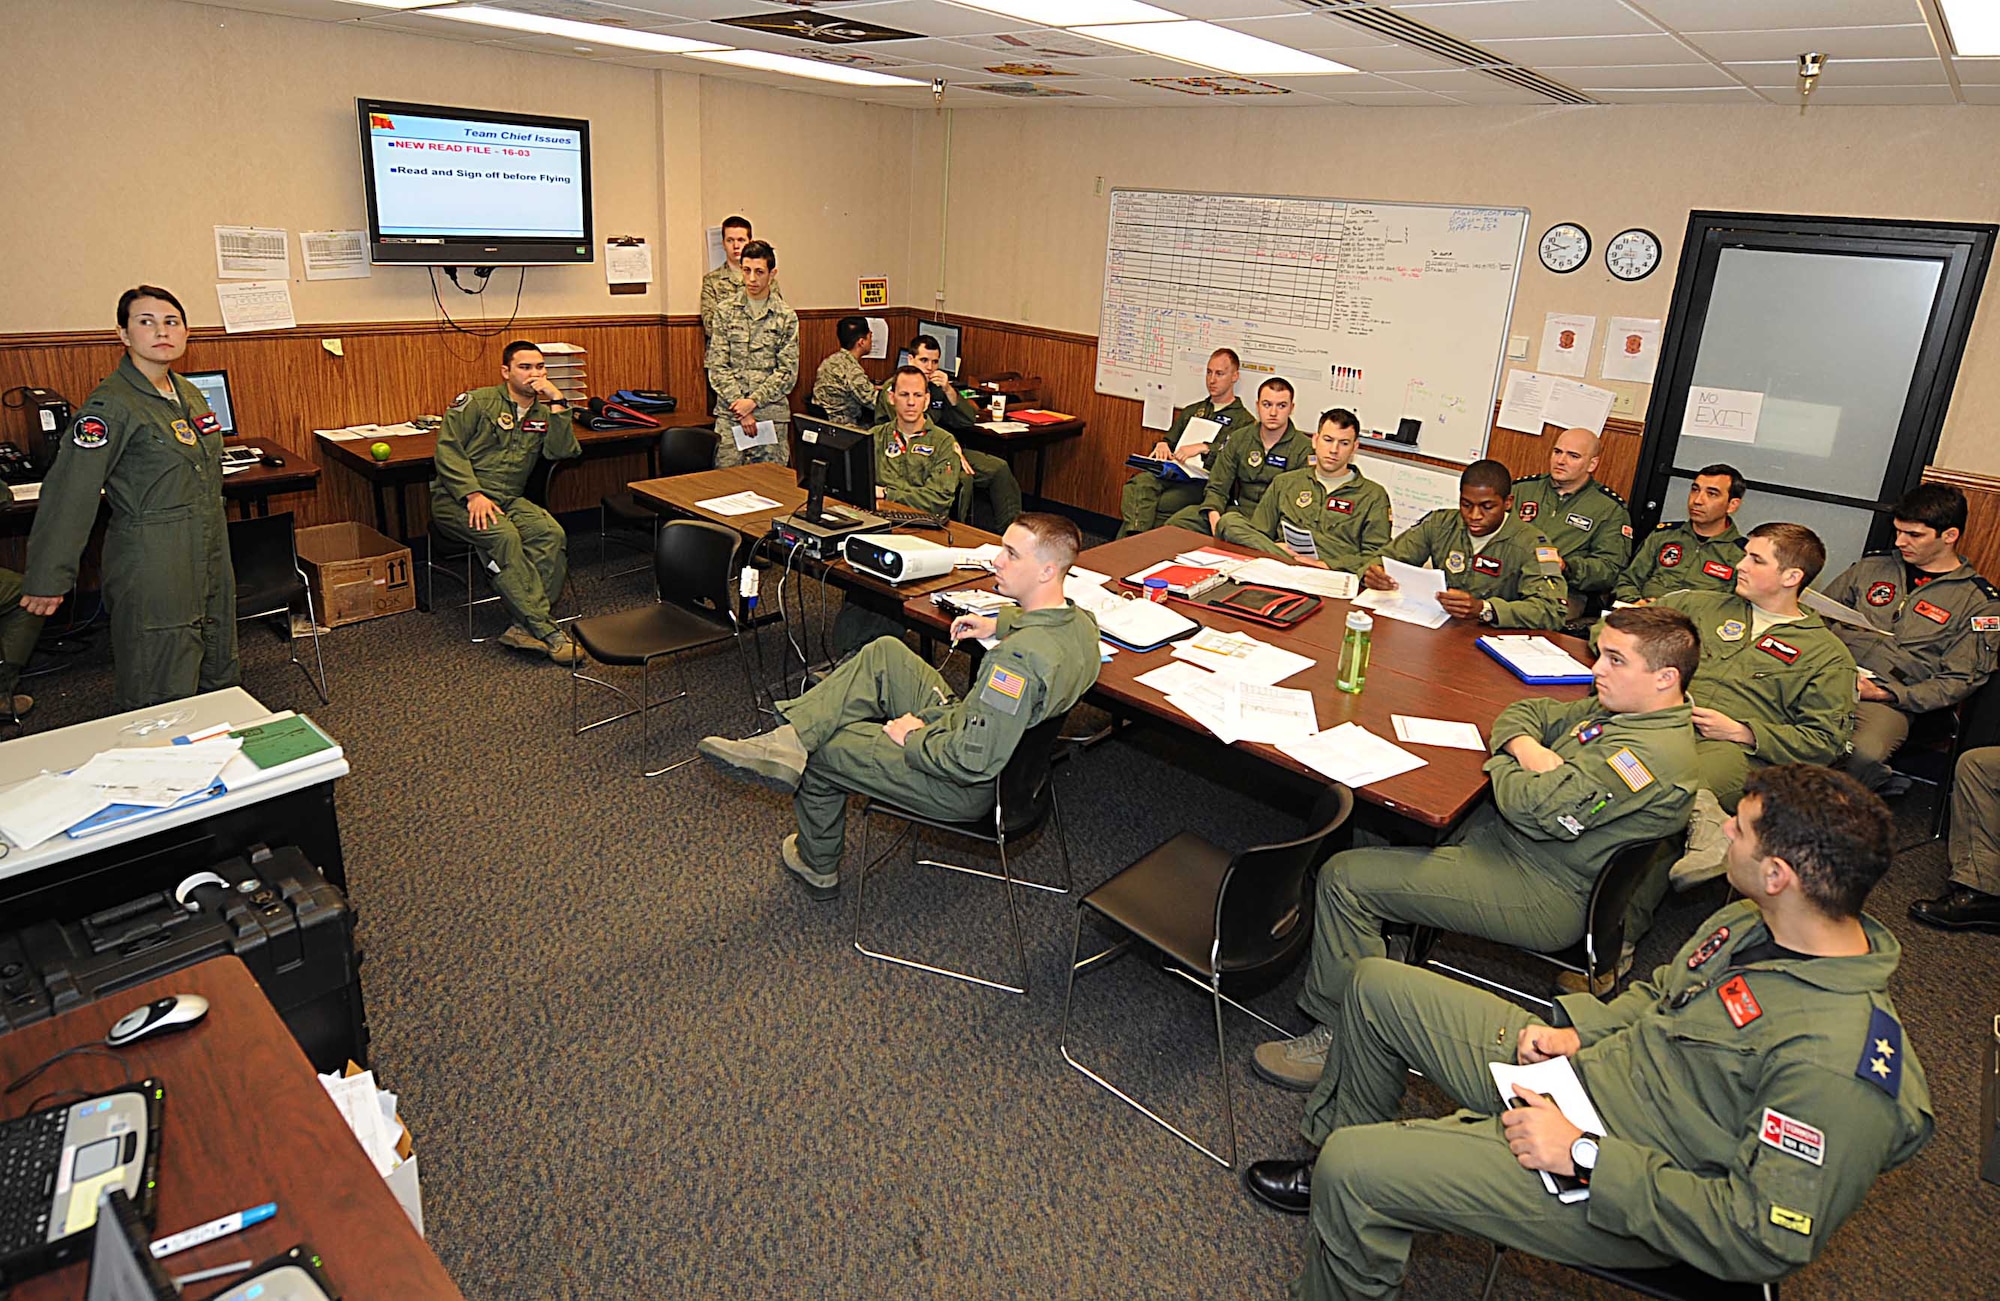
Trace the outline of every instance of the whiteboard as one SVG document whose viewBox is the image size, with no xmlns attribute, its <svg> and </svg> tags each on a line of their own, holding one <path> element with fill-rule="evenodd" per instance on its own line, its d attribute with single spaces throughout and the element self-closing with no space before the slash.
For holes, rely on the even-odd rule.
<svg viewBox="0 0 2000 1301">
<path fill-rule="evenodd" d="M 1528 209 L 1113 189 L 1095 374 L 1097 392 L 1133 399 L 1168 384 L 1175 402 L 1193 400 L 1200 386 L 1185 392 L 1182 356 L 1231 346 L 1244 360 L 1244 405 L 1253 407 L 1255 384 L 1272 373 L 1293 383 L 1302 426 L 1327 407 L 1346 407 L 1359 415 L 1364 432 L 1394 433 L 1405 418 L 1420 421 L 1417 444 L 1397 446 L 1461 464 L 1482 456 L 1495 403 L 1518 274 L 1528 232 Z"/>
<path fill-rule="evenodd" d="M 1356 458 L 1356 466 L 1365 477 L 1382 485 L 1390 498 L 1393 534 L 1401 535 L 1434 509 L 1458 509 L 1460 475 L 1456 472 L 1402 459 L 1364 454 Z"/>
</svg>

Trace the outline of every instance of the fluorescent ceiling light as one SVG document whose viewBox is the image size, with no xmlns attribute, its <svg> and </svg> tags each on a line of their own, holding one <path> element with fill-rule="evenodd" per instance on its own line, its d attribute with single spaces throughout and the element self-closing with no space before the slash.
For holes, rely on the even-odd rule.
<svg viewBox="0 0 2000 1301">
<path fill-rule="evenodd" d="M 960 5 L 1047 26 L 1066 28 L 1090 24 L 1163 22 L 1183 20 L 1184 16 L 1135 0 L 953 0 Z"/>
<path fill-rule="evenodd" d="M 1213 24 L 1197 21 L 1074 27 L 1081 35 L 1202 67 L 1247 76 L 1337 74 L 1355 72 L 1349 66 Z"/>
<path fill-rule="evenodd" d="M 886 87 L 891 86 L 921 87 L 927 83 L 876 72 L 764 51 L 716 49 L 709 51 L 691 53 L 690 57 L 755 69 L 858 86 Z"/>
<path fill-rule="evenodd" d="M 1956 55 L 1963 57 L 2000 57 L 2000 6 L 1993 5 L 1992 0 L 1939 0 Z"/>
<path fill-rule="evenodd" d="M 725 49 L 716 44 L 649 32 L 627 30 L 599 24 L 497 9 L 476 5 L 453 5 L 448 7 L 419 10 L 423 16 L 454 20 L 532 34 L 552 36 L 574 41 L 666 54 L 681 54 Z"/>
</svg>

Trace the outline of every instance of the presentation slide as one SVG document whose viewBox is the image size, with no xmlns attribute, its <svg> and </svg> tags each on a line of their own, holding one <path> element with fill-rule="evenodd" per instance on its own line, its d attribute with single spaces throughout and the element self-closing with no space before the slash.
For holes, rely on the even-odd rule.
<svg viewBox="0 0 2000 1301">
<path fill-rule="evenodd" d="M 369 150 L 381 233 L 386 236 L 438 236 L 583 238 L 585 203 L 582 141 L 578 132 L 515 124 L 370 112 Z"/>
</svg>

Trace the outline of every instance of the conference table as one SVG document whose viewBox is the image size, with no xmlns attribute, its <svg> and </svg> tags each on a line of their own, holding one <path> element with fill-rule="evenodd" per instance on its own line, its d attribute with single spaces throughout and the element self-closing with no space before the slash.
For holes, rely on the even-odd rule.
<svg viewBox="0 0 2000 1301">
<path fill-rule="evenodd" d="M 1182 602 L 1172 607 L 1213 628 L 1249 634 L 1267 643 L 1315 659 L 1315 664 L 1278 685 L 1311 691 L 1322 730 L 1353 721 L 1382 739 L 1396 740 L 1392 714 L 1474 722 L 1486 736 L 1495 717 L 1508 703 L 1534 694 L 1572 701 L 1590 693 L 1587 686 L 1528 686 L 1474 644 L 1477 636 L 1497 630 L 1455 620 L 1435 630 L 1380 617 L 1375 620 L 1371 660 L 1364 691 L 1351 695 L 1334 686 L 1348 602 L 1328 600 L 1319 611 L 1291 630 L 1279 630 Z M 1426 838 L 1436 838 L 1466 815 L 1487 790 L 1483 752 L 1427 746 L 1404 746 L 1427 761 L 1424 767 L 1357 789 L 1357 797 L 1417 826 Z M 1146 719 L 1207 734 L 1155 690 L 1134 680 L 1173 661 L 1169 647 L 1144 654 L 1122 649 L 1103 666 L 1090 697 L 1116 715 Z M 1146 567 L 1197 547 L 1247 555 L 1254 553 L 1170 526 L 1086 550 L 1077 558 L 1080 566 L 1110 575 L 1112 584 Z M 1261 761 L 1324 783 L 1326 777 L 1269 745 L 1241 743 L 1231 747 Z M 949 620 L 926 599 L 914 599 L 904 606 L 906 620 L 930 634 L 948 628 Z M 1580 639 L 1547 632 L 1549 638 L 1587 661 L 1588 648 Z M 956 587 L 992 587 L 990 580 L 954 583 Z"/>
<path fill-rule="evenodd" d="M 240 959 L 219 956 L 0 1037 L 0 1074 L 11 1079 L 63 1048 L 100 1040 L 123 1012 L 168 994 L 195 993 L 209 1000 L 209 1014 L 191 1029 L 138 1042 L 120 1051 L 120 1064 L 85 1055 L 56 1064 L 37 1085 L 40 1089 L 108 1089 L 121 1085 L 128 1066 L 133 1079 L 156 1078 L 164 1091 L 156 1230 L 163 1236 L 266 1201 L 277 1203 L 272 1219 L 169 1258 L 170 1273 L 187 1273 L 242 1259 L 263 1261 L 303 1242 L 319 1255 L 328 1284 L 350 1301 L 378 1298 L 431 1301 L 464 1299 L 351 1132 L 292 1035 Z M 86 1260 L 14 1284 L 9 1301 L 77 1301 L 85 1296 Z M 239 1276 L 190 1287 L 190 1296 L 215 1296 Z"/>
</svg>

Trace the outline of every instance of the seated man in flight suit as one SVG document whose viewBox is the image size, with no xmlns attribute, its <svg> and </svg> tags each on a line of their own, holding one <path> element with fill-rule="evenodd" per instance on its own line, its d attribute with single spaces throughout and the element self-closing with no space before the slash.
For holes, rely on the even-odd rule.
<svg viewBox="0 0 2000 1301">
<path fill-rule="evenodd" d="M 1645 604 L 1672 590 L 1687 588 L 1725 592 L 1734 590 L 1735 569 L 1743 554 L 1744 538 L 1732 521 L 1747 492 L 1741 474 L 1729 465 L 1717 463 L 1698 470 L 1689 488 L 1687 520 L 1676 522 L 1661 521 L 1621 573 L 1610 596 L 1621 604 Z"/>
<path fill-rule="evenodd" d="M 1080 532 L 1071 520 L 1044 513 L 1024 513 L 1008 528 L 994 564 L 998 590 L 1018 603 L 992 617 L 963 615 L 952 623 L 952 639 L 1000 637 L 981 662 L 970 697 L 957 700 L 941 675 L 897 638 L 876 639 L 801 697 L 777 704 L 783 726 L 743 741 L 711 736 L 699 742 L 698 752 L 724 771 L 792 793 L 800 831 L 782 840 L 781 861 L 815 899 L 838 894 L 847 797 L 858 792 L 941 818 L 961 821 L 991 815 L 994 783 L 1027 730 L 1067 711 L 1095 682 L 1100 664 L 1096 619 L 1064 597 L 1063 581 L 1081 545 Z"/>
<path fill-rule="evenodd" d="M 985 503 L 987 519 L 975 519 L 968 509 L 964 520 L 1002 533 L 1022 511 L 1022 490 L 1006 459 L 971 449 L 960 442 L 956 455 L 977 499 Z M 956 436 L 976 429 L 979 411 L 960 391 L 953 375 L 943 369 L 941 344 L 930 334 L 918 334 L 909 343 L 910 364 L 925 375 L 929 386 L 928 413 L 931 421 Z M 875 402 L 878 419 L 894 419 L 895 413 L 889 384 L 883 384 Z"/>
<path fill-rule="evenodd" d="M 1600 609 L 1631 556 L 1632 532 L 1628 510 L 1622 498 L 1593 477 L 1601 452 L 1602 438 L 1585 427 L 1563 429 L 1550 446 L 1548 472 L 1518 479 L 1512 487 L 1519 519 L 1540 529 L 1558 549 L 1569 594 L 1571 620 L 1580 619 L 1592 598 L 1602 598 Z"/>
<path fill-rule="evenodd" d="M 1397 1297 L 1417 1231 L 1458 1232 L 1555 1260 L 1634 1270 L 1683 1263 L 1726 1281 L 1774 1281 L 1815 1260 L 1883 1171 L 1904 1163 L 1929 1141 L 1935 1125 L 1927 1082 L 1886 989 L 1901 952 L 1895 936 L 1861 908 L 1891 861 L 1890 816 L 1879 800 L 1843 774 L 1800 764 L 1753 772 L 1729 832 L 1728 880 L 1747 897 L 1712 915 L 1672 960 L 1607 1004 L 1583 994 L 1560 999 L 1550 1025 L 1515 1004 L 1430 971 L 1373 958 L 1359 964 L 1302 1130 L 1318 1160 L 1255 1162 L 1244 1175 L 1251 1194 L 1269 1207 L 1312 1217 L 1304 1272 L 1291 1293 L 1304 1301 Z M 1517 1087 L 1518 1105 L 1504 1111 L 1488 1063 L 1534 1063 L 1568 1057 L 1608 1133 L 1588 1136 L 1543 1095 Z M 1464 1107 L 1444 1118 L 1396 1121 L 1409 1070 L 1417 1071 Z M 1589 1198 L 1567 1204 L 1546 1192 L 1538 1171 L 1584 1179 Z"/>
<path fill-rule="evenodd" d="M 1262 382 L 1256 395 L 1256 424 L 1235 430 L 1208 459 L 1210 474 L 1198 503 L 1175 512 L 1165 523 L 1209 536 L 1219 536 L 1221 516 L 1230 511 L 1249 513 L 1258 505 L 1273 480 L 1281 473 L 1308 465 L 1311 455 L 1311 440 L 1291 422 L 1296 400 L 1292 383 L 1278 376 Z"/>
<path fill-rule="evenodd" d="M 1334 408 L 1322 413 L 1313 441 L 1310 464 L 1279 474 L 1249 515 L 1232 510 L 1222 517 L 1218 535 L 1224 540 L 1319 568 L 1358 573 L 1387 546 L 1392 536 L 1390 500 L 1384 487 L 1366 478 L 1353 463 L 1360 431 L 1357 417 L 1343 408 Z"/>
<path fill-rule="evenodd" d="M 1437 601 L 1451 616 L 1504 628 L 1561 629 L 1565 623 L 1568 591 L 1559 553 L 1539 529 L 1512 517 L 1512 476 L 1503 463 L 1488 458 L 1468 465 L 1462 473 L 1458 510 L 1433 510 L 1384 549 L 1381 555 L 1399 562 L 1444 570 L 1448 586 Z M 1372 590 L 1392 590 L 1396 586 L 1380 563 L 1372 563 L 1361 573 L 1364 584 Z"/>
<path fill-rule="evenodd" d="M 1170 457 L 1198 463 L 1204 470 L 1216 463 L 1224 446 L 1233 433 L 1257 423 L 1234 390 L 1240 376 L 1240 361 L 1234 349 L 1219 348 L 1209 357 L 1204 371 L 1205 397 L 1175 411 L 1168 430 L 1153 442 L 1147 455 L 1162 462 Z M 1124 537 L 1165 524 L 1177 513 L 1200 503 L 1204 494 L 1204 481 L 1197 479 L 1169 481 L 1150 471 L 1140 470 L 1127 481 L 1121 493 L 1121 525 L 1117 536 Z M 1187 437 L 1188 425 L 1195 420 L 1214 423 L 1215 429 L 1205 438 Z M 1196 428 L 1206 431 L 1207 423 Z"/>
<path fill-rule="evenodd" d="M 559 664 L 574 664 L 583 654 L 550 616 L 566 580 L 566 534 L 550 512 L 521 496 L 538 458 L 561 459 L 581 456 L 567 400 L 547 377 L 544 356 L 532 342 L 514 341 L 503 349 L 502 384 L 461 394 L 446 415 L 437 437 L 431 502 L 433 522 L 445 535 L 473 546 L 514 622 L 497 640 L 510 647 L 548 655 Z"/>
<path fill-rule="evenodd" d="M 1589 894 L 1603 868 L 1625 847 L 1680 833 L 1696 784 L 1695 738 L 1685 693 L 1700 656 L 1694 626 L 1679 612 L 1635 608 L 1606 616 L 1593 671 L 1597 694 L 1567 703 L 1536 696 L 1513 702 L 1494 719 L 1488 763 L 1493 799 L 1474 809 L 1447 846 L 1436 848 L 1359 848 L 1335 855 L 1320 870 L 1310 968 L 1298 1002 L 1316 1025 L 1307 1035 L 1259 1046 L 1253 1059 L 1258 1074 L 1279 1086 L 1305 1092 L 1317 1082 L 1357 961 L 1385 954 L 1384 924 L 1407 922 L 1544 950 L 1572 944 L 1584 931 Z"/>
</svg>

